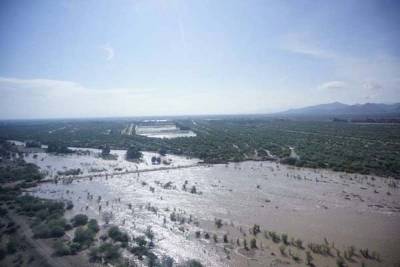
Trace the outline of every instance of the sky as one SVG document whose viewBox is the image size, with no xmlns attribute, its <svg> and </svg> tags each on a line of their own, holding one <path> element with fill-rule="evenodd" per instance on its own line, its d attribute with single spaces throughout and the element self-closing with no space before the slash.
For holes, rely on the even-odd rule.
<svg viewBox="0 0 400 267">
<path fill-rule="evenodd" d="M 0 5 L 0 119 L 101 117 L 169 115 L 270 113 L 298 107 L 338 101 L 349 104 L 372 102 L 387 103 L 400 102 L 400 2 L 380 0 L 297 1 L 187 0 L 125 0 L 107 1 L 39 0 L 35 1 L 13 0 L 1 0 Z"/>
</svg>

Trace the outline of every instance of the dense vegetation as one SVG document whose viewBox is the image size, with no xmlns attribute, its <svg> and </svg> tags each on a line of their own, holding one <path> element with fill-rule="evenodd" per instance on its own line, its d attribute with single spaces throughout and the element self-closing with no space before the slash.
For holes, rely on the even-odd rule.
<svg viewBox="0 0 400 267">
<path fill-rule="evenodd" d="M 130 149 L 134 158 L 140 155 L 137 151 L 144 150 L 159 151 L 196 157 L 200 158 L 209 163 L 223 163 L 229 161 L 255 160 L 268 159 L 281 160 L 289 164 L 318 168 L 329 168 L 340 171 L 376 174 L 386 176 L 400 177 L 400 124 L 364 124 L 324 121 L 306 121 L 284 120 L 262 117 L 229 117 L 222 119 L 214 119 L 176 120 L 177 124 L 186 129 L 192 129 L 198 136 L 189 138 L 163 139 L 149 138 L 137 135 L 124 135 L 120 132 L 135 120 L 51 121 L 19 122 L 9 122 L 0 124 L 0 137 L 21 140 L 32 140 L 46 144 L 55 143 L 61 146 L 70 146 L 103 148 L 105 144 L 111 148 Z M 295 149 L 296 157 L 291 156 L 291 148 Z"/>
</svg>

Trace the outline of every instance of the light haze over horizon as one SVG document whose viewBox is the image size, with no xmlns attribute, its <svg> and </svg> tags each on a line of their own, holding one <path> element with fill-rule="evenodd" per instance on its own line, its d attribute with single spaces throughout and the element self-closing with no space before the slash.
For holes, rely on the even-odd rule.
<svg viewBox="0 0 400 267">
<path fill-rule="evenodd" d="M 142 116 L 267 113 L 311 105 L 338 101 L 349 104 L 372 102 L 383 103 L 400 102 L 400 1 L 360 1 L 262 1 L 160 0 L 76 1 L 68 0 L 10 1 L 0 1 L 0 119 Z"/>
</svg>

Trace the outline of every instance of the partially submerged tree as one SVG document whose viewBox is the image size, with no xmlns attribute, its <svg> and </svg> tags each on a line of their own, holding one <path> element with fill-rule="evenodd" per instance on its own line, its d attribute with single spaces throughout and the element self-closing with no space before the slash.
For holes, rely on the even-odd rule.
<svg viewBox="0 0 400 267">
<path fill-rule="evenodd" d="M 106 156 L 110 155 L 110 151 L 111 151 L 109 146 L 107 145 L 106 145 L 102 147 L 102 153 L 101 151 L 102 156 Z"/>
<path fill-rule="evenodd" d="M 141 151 L 135 147 L 131 146 L 132 147 L 129 147 L 126 153 L 126 159 L 129 160 L 137 160 L 141 159 L 143 155 Z"/>
</svg>

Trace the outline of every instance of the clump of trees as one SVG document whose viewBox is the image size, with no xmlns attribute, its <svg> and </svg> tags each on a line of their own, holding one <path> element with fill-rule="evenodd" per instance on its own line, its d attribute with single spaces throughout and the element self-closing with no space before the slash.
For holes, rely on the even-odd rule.
<svg viewBox="0 0 400 267">
<path fill-rule="evenodd" d="M 58 143 L 50 143 L 48 146 L 46 151 L 49 153 L 64 154 L 68 154 L 73 153 L 73 150 L 70 149 L 66 146 L 62 144 Z"/>
<path fill-rule="evenodd" d="M 143 155 L 141 151 L 137 148 L 133 146 L 130 146 L 127 150 L 126 154 L 126 158 L 127 160 L 131 160 L 136 161 L 141 159 Z"/>
<path fill-rule="evenodd" d="M 39 169 L 36 165 L 29 163 L 25 162 L 21 160 L 16 163 L 14 163 L 11 165 L 3 167 L 3 165 L 0 169 L 0 182 L 17 181 L 22 181 L 31 182 L 40 180 L 44 177 L 42 173 L 40 173 Z"/>
<path fill-rule="evenodd" d="M 71 227 L 63 217 L 65 210 L 65 203 L 56 201 L 40 199 L 29 195 L 25 195 L 17 198 L 16 202 L 18 205 L 18 212 L 27 216 L 35 218 L 32 225 L 33 229 L 32 229 L 35 238 L 45 238 L 60 237 L 64 235 L 65 231 L 71 228 Z"/>
</svg>

